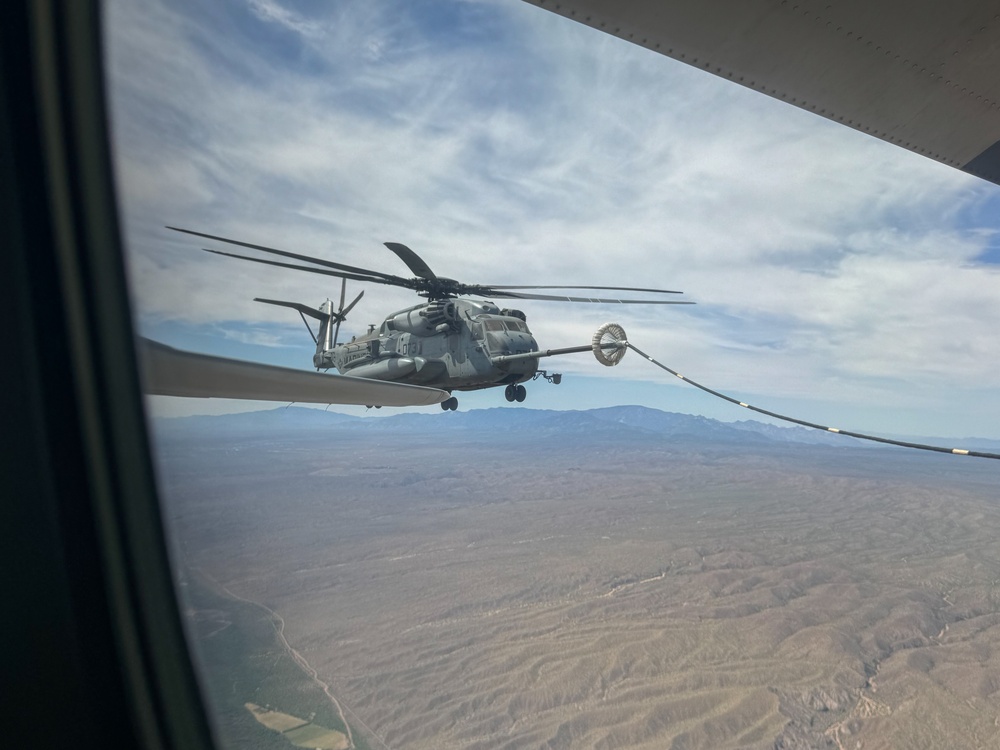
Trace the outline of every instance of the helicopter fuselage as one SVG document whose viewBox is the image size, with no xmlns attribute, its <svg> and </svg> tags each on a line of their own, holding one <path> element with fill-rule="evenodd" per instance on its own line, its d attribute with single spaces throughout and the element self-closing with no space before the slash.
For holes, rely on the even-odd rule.
<svg viewBox="0 0 1000 750">
<path fill-rule="evenodd" d="M 454 390 L 466 391 L 520 383 L 533 378 L 538 370 L 538 359 L 527 358 L 497 364 L 494 360 L 501 356 L 536 352 L 540 348 L 527 326 L 525 314 L 517 310 L 501 309 L 492 302 L 455 298 L 429 301 L 391 314 L 376 328 L 345 343 L 334 346 L 321 334 L 313 361 L 317 369 L 336 369 L 340 374 Z"/>
</svg>

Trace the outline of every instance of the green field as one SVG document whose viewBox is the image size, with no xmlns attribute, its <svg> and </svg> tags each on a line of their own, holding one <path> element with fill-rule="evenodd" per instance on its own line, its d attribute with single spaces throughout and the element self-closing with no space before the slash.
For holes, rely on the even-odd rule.
<svg viewBox="0 0 1000 750">
<path fill-rule="evenodd" d="M 252 703 L 248 703 L 244 706 L 259 723 L 280 734 L 296 746 L 318 750 L 347 750 L 350 742 L 345 734 L 285 713 L 265 708 Z"/>
<path fill-rule="evenodd" d="M 294 662 L 279 642 L 272 617 L 262 608 L 232 598 L 216 590 L 210 582 L 189 570 L 183 575 L 180 590 L 205 701 L 211 711 L 218 739 L 224 747 L 257 750 L 286 750 L 293 746 L 291 740 L 259 723 L 244 705 L 251 703 L 285 712 L 338 732 L 347 733 L 343 723 L 325 695 Z M 352 726 L 356 749 L 367 750 L 368 745 Z"/>
</svg>

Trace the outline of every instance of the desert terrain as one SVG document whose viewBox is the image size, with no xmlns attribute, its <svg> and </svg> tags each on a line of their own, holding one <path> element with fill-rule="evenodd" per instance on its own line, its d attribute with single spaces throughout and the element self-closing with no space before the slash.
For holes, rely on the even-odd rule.
<svg viewBox="0 0 1000 750">
<path fill-rule="evenodd" d="M 354 746 L 377 748 L 988 748 L 1000 746 L 1000 471 L 998 462 L 881 448 L 833 447 L 721 435 L 661 434 L 626 423 L 606 422 L 599 430 L 585 418 L 520 423 L 513 409 L 469 423 L 449 423 L 447 414 L 322 427 L 262 429 L 178 421 L 156 432 L 165 515 L 172 534 L 182 597 L 210 698 L 220 711 L 247 715 L 221 722 L 220 737 L 234 746 L 285 742 L 262 727 L 232 728 L 244 720 L 256 725 L 247 703 L 349 733 Z"/>
</svg>

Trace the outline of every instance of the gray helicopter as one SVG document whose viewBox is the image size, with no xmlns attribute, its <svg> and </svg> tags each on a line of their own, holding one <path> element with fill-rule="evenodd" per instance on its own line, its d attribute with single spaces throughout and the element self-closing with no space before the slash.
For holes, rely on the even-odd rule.
<svg viewBox="0 0 1000 750">
<path fill-rule="evenodd" d="M 526 395 L 525 382 L 541 378 L 553 384 L 561 383 L 561 374 L 538 369 L 539 358 L 589 351 L 604 365 L 613 366 L 623 358 L 627 344 L 624 330 L 616 322 L 602 325 L 589 345 L 541 351 L 528 327 L 526 315 L 518 309 L 501 308 L 492 301 L 465 299 L 469 296 L 493 298 L 613 304 L 694 304 L 675 300 L 602 298 L 540 294 L 520 290 L 557 289 L 622 291 L 658 294 L 681 294 L 672 290 L 600 286 L 490 285 L 468 284 L 436 275 L 416 253 L 404 245 L 392 242 L 383 243 L 416 275 L 412 279 L 186 229 L 166 227 L 173 230 L 311 264 L 302 265 L 204 248 L 207 252 L 274 266 L 342 278 L 340 300 L 336 310 L 329 299 L 316 308 L 301 303 L 259 298 L 257 302 L 298 310 L 317 347 L 312 361 L 317 370 L 335 369 L 342 375 L 431 387 L 451 392 L 503 387 L 507 402 L 524 402 Z M 343 343 L 337 342 L 341 324 L 364 295 L 363 291 L 345 307 L 347 280 L 362 281 L 411 289 L 426 301 L 388 315 L 378 327 L 371 325 L 368 332 Z M 458 402 L 455 395 L 440 403 L 443 410 L 456 410 Z M 318 333 L 314 333 L 306 318 L 318 320 Z"/>
</svg>

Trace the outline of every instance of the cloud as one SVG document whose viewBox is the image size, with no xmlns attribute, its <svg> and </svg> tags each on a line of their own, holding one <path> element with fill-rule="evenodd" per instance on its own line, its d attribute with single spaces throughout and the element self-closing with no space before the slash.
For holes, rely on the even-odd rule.
<svg viewBox="0 0 1000 750">
<path fill-rule="evenodd" d="M 676 354 L 677 362 L 753 392 L 807 393 L 879 404 L 907 389 L 983 388 L 992 384 L 1000 345 L 990 329 L 998 314 L 997 265 L 984 262 L 997 233 L 996 218 L 982 208 L 997 197 L 995 186 L 525 4 L 364 2 L 321 5 L 309 12 L 271 0 L 204 8 L 151 0 L 116 0 L 108 9 L 114 131 L 135 295 L 140 316 L 226 328 L 234 320 L 250 326 L 288 324 L 287 312 L 250 302 L 257 295 L 317 303 L 338 291 L 333 280 L 199 254 L 199 243 L 161 228 L 174 224 L 405 275 L 407 270 L 379 243 L 400 240 L 417 250 L 439 274 L 482 283 L 612 284 L 683 289 L 698 307 L 585 309 L 539 303 L 523 305 L 544 347 L 579 343 L 608 318 L 620 320 L 640 347 Z M 371 289 L 354 316 L 358 328 L 414 301 L 402 290 Z M 615 375 L 628 379 L 659 377 L 626 360 Z M 591 370 L 592 363 L 566 361 L 566 372 Z"/>
<path fill-rule="evenodd" d="M 289 336 L 258 328 L 247 330 L 236 330 L 220 326 L 215 329 L 218 335 L 225 339 L 241 343 L 276 348 L 287 348 L 292 347 L 299 348 L 298 343 L 292 344 Z"/>
<path fill-rule="evenodd" d="M 271 2 L 267 0 L 250 0 L 248 7 L 252 14 L 266 23 L 273 23 L 303 37 L 316 41 L 322 40 L 327 34 L 323 24 L 304 18 L 300 15 L 276 2 Z"/>
</svg>

